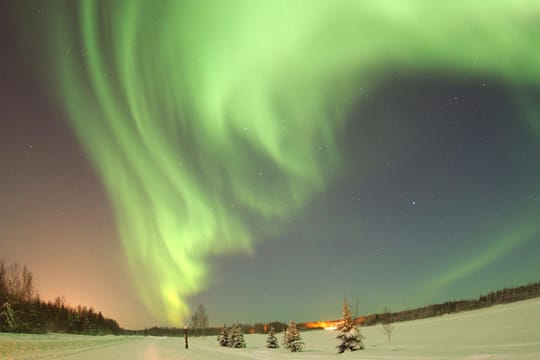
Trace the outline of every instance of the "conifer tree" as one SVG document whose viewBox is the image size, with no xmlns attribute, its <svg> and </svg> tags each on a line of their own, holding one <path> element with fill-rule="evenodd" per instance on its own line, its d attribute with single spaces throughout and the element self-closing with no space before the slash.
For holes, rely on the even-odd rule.
<svg viewBox="0 0 540 360">
<path fill-rule="evenodd" d="M 302 351 L 304 344 L 301 339 L 300 334 L 298 330 L 294 321 L 291 321 L 287 329 L 285 330 L 284 335 L 283 345 L 285 349 L 289 350 L 292 352 L 298 352 Z"/>
<path fill-rule="evenodd" d="M 0 331 L 5 331 L 10 332 L 14 330 L 16 326 L 16 323 L 15 312 L 11 306 L 9 302 L 5 302 L 2 306 L 2 307 L 0 311 Z"/>
<path fill-rule="evenodd" d="M 273 327 L 271 327 L 269 333 L 268 332 L 267 344 L 267 348 L 271 348 L 274 349 L 279 347 L 278 342 L 278 341 L 275 335 L 275 331 Z"/>
<path fill-rule="evenodd" d="M 224 324 L 218 336 L 217 335 L 217 340 L 220 346 L 224 347 L 228 347 L 229 345 L 229 338 L 228 334 L 229 330 L 227 329 L 225 324 Z"/>
<path fill-rule="evenodd" d="M 233 325 L 228 335 L 229 341 L 229 347 L 234 348 L 245 348 L 246 344 L 244 339 L 242 327 L 241 328 L 240 324 L 237 324 Z"/>
<path fill-rule="evenodd" d="M 336 337 L 341 340 L 341 344 L 337 346 L 339 354 L 347 350 L 353 351 L 365 349 L 364 348 L 362 341 L 364 337 L 360 334 L 354 322 L 346 301 L 344 301 L 341 323 L 338 327 L 338 331 L 341 333 Z"/>
</svg>

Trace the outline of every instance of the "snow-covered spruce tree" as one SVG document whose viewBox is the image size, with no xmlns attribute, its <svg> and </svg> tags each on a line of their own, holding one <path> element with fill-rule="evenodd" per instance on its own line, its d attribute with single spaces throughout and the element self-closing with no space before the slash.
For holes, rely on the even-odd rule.
<svg viewBox="0 0 540 360">
<path fill-rule="evenodd" d="M 278 342 L 278 340 L 275 335 L 275 331 L 273 327 L 271 327 L 269 333 L 268 332 L 267 344 L 267 348 L 271 348 L 274 349 L 279 347 Z"/>
<path fill-rule="evenodd" d="M 2 306 L 0 312 L 0 331 L 5 332 L 10 332 L 14 330 L 16 326 L 16 323 L 15 312 L 11 306 L 9 302 L 5 302 Z"/>
<path fill-rule="evenodd" d="M 229 334 L 228 336 L 229 331 L 226 326 L 225 324 L 224 324 L 218 336 L 217 335 L 217 340 L 220 346 L 224 347 L 228 347 L 229 345 Z"/>
<path fill-rule="evenodd" d="M 300 334 L 298 330 L 294 321 L 291 321 L 287 329 L 285 330 L 284 335 L 283 344 L 284 348 L 293 352 L 298 352 L 302 351 L 304 344 L 301 339 Z"/>
<path fill-rule="evenodd" d="M 355 325 L 350 311 L 348 305 L 346 301 L 344 301 L 341 323 L 338 327 L 339 335 L 336 337 L 341 340 L 341 344 L 337 346 L 339 354 L 347 350 L 353 351 L 365 349 L 364 348 L 362 341 L 364 337 L 360 333 Z"/>
<path fill-rule="evenodd" d="M 241 328 L 240 324 L 237 324 L 233 325 L 228 335 L 229 341 L 229 347 L 234 348 L 245 348 L 246 344 L 244 339 L 242 327 Z"/>
</svg>

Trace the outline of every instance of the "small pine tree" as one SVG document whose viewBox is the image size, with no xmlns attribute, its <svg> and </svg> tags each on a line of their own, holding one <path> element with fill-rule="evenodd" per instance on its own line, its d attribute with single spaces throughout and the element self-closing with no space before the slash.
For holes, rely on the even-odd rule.
<svg viewBox="0 0 540 360">
<path fill-rule="evenodd" d="M 353 321 L 351 313 L 349 309 L 346 301 L 344 301 L 341 323 L 338 327 L 340 334 L 336 337 L 341 340 L 341 344 L 337 346 L 339 354 L 347 350 L 353 351 L 365 349 L 364 348 L 362 341 L 364 338 L 359 332 Z"/>
<path fill-rule="evenodd" d="M 5 302 L 2 306 L 1 310 L 0 311 L 0 331 L 5 331 L 10 332 L 14 330 L 16 326 L 16 323 L 15 312 L 9 302 Z"/>
<path fill-rule="evenodd" d="M 300 334 L 298 330 L 294 321 L 291 321 L 288 327 L 285 331 L 284 334 L 283 344 L 284 348 L 293 352 L 298 352 L 302 351 L 304 344 L 301 340 Z"/>
<path fill-rule="evenodd" d="M 268 332 L 267 344 L 267 348 L 273 348 L 271 349 L 279 348 L 278 341 L 275 335 L 275 331 L 273 327 L 271 327 L 269 333 Z"/>
<path fill-rule="evenodd" d="M 217 335 L 217 340 L 220 346 L 224 347 L 228 347 L 229 345 L 229 338 L 228 334 L 229 330 L 227 329 L 225 324 L 224 324 L 218 336 Z"/>
<path fill-rule="evenodd" d="M 241 328 L 240 324 L 235 324 L 237 325 L 233 325 L 228 335 L 229 341 L 229 347 L 234 348 L 245 348 L 246 344 L 244 339 L 242 327 Z"/>
</svg>

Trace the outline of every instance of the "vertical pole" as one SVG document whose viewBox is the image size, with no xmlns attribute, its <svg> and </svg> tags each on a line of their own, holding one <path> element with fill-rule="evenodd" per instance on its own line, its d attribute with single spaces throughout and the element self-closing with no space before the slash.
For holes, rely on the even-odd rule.
<svg viewBox="0 0 540 360">
<path fill-rule="evenodd" d="M 185 345 L 185 349 L 188 349 L 188 330 L 187 326 L 184 326 L 184 331 Z"/>
</svg>

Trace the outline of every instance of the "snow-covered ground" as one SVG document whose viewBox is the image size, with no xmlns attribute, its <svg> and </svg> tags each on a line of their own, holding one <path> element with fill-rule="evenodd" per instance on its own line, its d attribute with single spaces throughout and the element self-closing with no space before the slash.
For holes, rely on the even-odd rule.
<svg viewBox="0 0 540 360">
<path fill-rule="evenodd" d="M 396 323 L 391 344 L 387 342 L 380 326 L 361 328 L 365 340 L 366 350 L 338 355 L 335 349 L 337 343 L 335 331 L 317 331 L 303 332 L 302 337 L 305 343 L 305 351 L 301 353 L 291 353 L 281 349 L 272 350 L 265 347 L 267 335 L 246 335 L 247 349 L 232 349 L 219 347 L 215 337 L 191 338 L 189 350 L 184 349 L 184 338 L 134 337 L 97 337 L 53 334 L 47 335 L 26 335 L 0 334 L 0 359 L 52 359 L 59 358 L 67 360 L 80 359 L 127 359 L 180 359 L 191 360 L 214 359 L 232 360 L 237 359 L 336 359 L 347 358 L 370 359 L 464 359 L 474 360 L 487 359 L 540 359 L 540 298 L 475 311 L 410 322 Z M 278 338 L 282 339 L 282 334 L 277 334 Z"/>
</svg>

